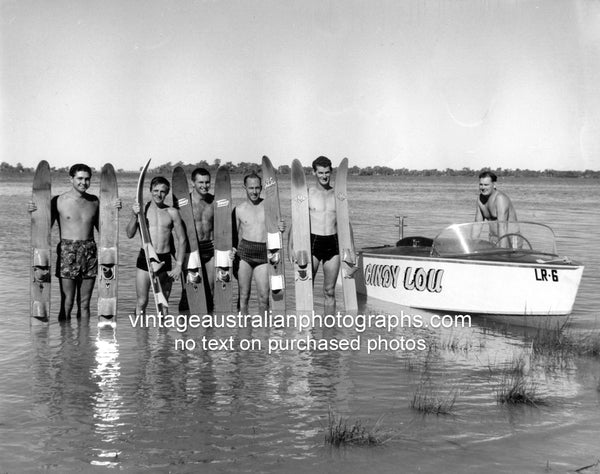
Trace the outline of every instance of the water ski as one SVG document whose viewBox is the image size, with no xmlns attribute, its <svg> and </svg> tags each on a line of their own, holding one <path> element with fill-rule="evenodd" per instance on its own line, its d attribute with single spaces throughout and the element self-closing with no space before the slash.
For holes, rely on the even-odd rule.
<svg viewBox="0 0 600 474">
<path fill-rule="evenodd" d="M 164 295 L 159 278 L 156 272 L 160 267 L 161 263 L 152 244 L 146 218 L 146 211 L 143 196 L 144 179 L 151 160 L 147 161 L 140 174 L 137 187 L 137 201 L 140 206 L 140 214 L 138 217 L 138 223 L 140 231 L 141 239 L 149 275 L 150 279 L 151 287 L 155 302 L 157 314 L 166 315 L 168 312 L 168 303 Z"/>
<path fill-rule="evenodd" d="M 119 213 L 114 204 L 118 197 L 117 181 L 113 166 L 109 162 L 103 166 L 101 173 L 100 189 L 99 230 L 98 265 L 98 326 L 115 326 L 117 318 L 118 257 L 118 223 Z"/>
<path fill-rule="evenodd" d="M 337 170 L 334 188 L 336 208 L 337 228 L 339 246 L 340 262 L 340 276 L 342 284 L 344 301 L 344 305 L 346 313 L 352 313 L 358 310 L 356 287 L 354 276 L 358 268 L 356 254 L 351 231 L 347 194 L 348 159 L 344 157 Z"/>
<path fill-rule="evenodd" d="M 219 167 L 216 175 L 215 184 L 214 207 L 215 205 L 214 218 L 215 273 L 214 302 L 214 310 L 215 314 L 232 314 L 232 261 L 230 257 L 230 252 L 232 248 L 232 215 L 231 186 L 229 172 L 226 167 Z"/>
<path fill-rule="evenodd" d="M 51 181 L 50 168 L 47 161 L 42 160 L 38 165 L 35 172 L 32 189 L 32 200 L 36 206 L 37 210 L 31 213 L 31 282 L 30 289 L 32 321 L 48 322 L 50 315 L 51 264 Z"/>
<path fill-rule="evenodd" d="M 189 246 L 189 252 L 186 256 L 183 269 L 184 279 L 184 288 L 190 314 L 205 315 L 208 310 L 208 303 L 207 294 L 210 294 L 210 287 L 207 287 L 207 277 L 206 270 L 203 265 L 200 256 L 192 205 L 187 178 L 184 169 L 178 166 L 174 170 L 172 175 L 173 201 L 174 206 L 178 209 L 184 225 Z"/>
<path fill-rule="evenodd" d="M 310 238 L 310 223 L 308 193 L 303 165 L 296 159 L 292 162 L 291 181 L 292 230 L 294 270 L 296 309 L 296 314 L 312 314 L 313 306 L 312 256 Z"/>
<path fill-rule="evenodd" d="M 286 306 L 285 283 L 284 255 L 283 252 L 283 236 L 279 229 L 279 224 L 281 220 L 280 205 L 277 179 L 275 170 L 271 162 L 267 156 L 263 156 L 262 161 L 262 174 L 264 194 L 264 199 L 265 219 L 267 230 L 267 252 L 269 268 L 270 306 L 271 311 L 281 314 L 285 314 Z"/>
</svg>

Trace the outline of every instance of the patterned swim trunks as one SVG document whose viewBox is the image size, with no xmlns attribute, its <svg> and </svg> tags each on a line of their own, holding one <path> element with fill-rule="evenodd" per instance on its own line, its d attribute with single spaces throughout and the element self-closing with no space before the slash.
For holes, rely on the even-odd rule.
<svg viewBox="0 0 600 474">
<path fill-rule="evenodd" d="M 97 252 L 95 240 L 76 240 L 62 239 L 57 247 L 57 265 L 56 276 L 60 278 L 73 279 L 91 279 L 97 277 Z"/>
<path fill-rule="evenodd" d="M 245 261 L 253 268 L 268 262 L 267 257 L 266 242 L 255 242 L 242 239 L 239 243 L 236 256 L 240 259 Z"/>
</svg>

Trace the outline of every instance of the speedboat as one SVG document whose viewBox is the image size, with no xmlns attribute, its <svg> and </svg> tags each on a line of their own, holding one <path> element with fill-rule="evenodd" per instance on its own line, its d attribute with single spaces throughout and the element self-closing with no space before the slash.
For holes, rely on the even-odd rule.
<svg viewBox="0 0 600 474">
<path fill-rule="evenodd" d="M 547 316 L 564 323 L 571 312 L 585 266 L 557 253 L 554 231 L 546 225 L 530 222 L 485 221 L 451 225 L 443 230 L 433 239 L 421 236 L 401 238 L 395 246 L 365 248 L 358 252 L 357 292 L 370 297 L 411 307 L 438 312 L 497 316 L 502 320 L 526 326 L 539 325 Z"/>
</svg>

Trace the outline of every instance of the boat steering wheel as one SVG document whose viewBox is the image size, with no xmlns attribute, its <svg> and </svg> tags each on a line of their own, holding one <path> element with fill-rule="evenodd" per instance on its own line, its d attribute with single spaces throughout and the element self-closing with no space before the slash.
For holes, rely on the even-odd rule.
<svg viewBox="0 0 600 474">
<path fill-rule="evenodd" d="M 518 233 L 507 233 L 498 238 L 498 239 L 496 243 L 496 247 L 499 247 L 499 243 L 504 239 L 510 237 L 517 237 L 526 243 L 530 250 L 533 250 L 532 246 L 528 239 L 527 239 L 522 235 Z"/>
</svg>

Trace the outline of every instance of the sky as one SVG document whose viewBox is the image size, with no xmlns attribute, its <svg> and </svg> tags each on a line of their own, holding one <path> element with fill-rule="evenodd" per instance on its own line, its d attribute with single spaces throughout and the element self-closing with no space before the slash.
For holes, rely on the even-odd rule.
<svg viewBox="0 0 600 474">
<path fill-rule="evenodd" d="M 150 157 L 155 165 L 171 162 L 258 162 L 267 154 L 276 166 L 299 159 L 307 165 L 318 155 L 328 155 L 336 165 L 345 156 L 352 166 L 385 166 L 408 169 L 482 167 L 575 170 L 600 169 L 600 2 L 593 0 L 236 0 L 100 0 L 0 0 L 0 161 L 34 167 L 41 158 L 60 168 L 81 161 L 98 168 L 106 162 L 127 170 L 137 170 Z"/>
</svg>

